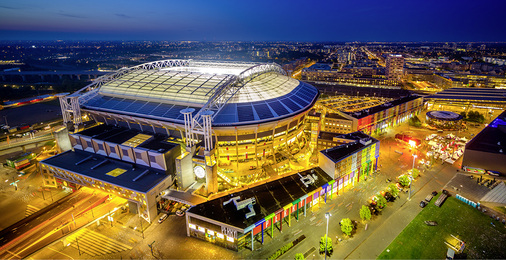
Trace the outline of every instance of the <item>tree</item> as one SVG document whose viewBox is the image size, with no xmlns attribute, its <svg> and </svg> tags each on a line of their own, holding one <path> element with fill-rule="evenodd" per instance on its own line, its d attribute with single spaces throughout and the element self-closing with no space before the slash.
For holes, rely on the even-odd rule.
<svg viewBox="0 0 506 260">
<path fill-rule="evenodd" d="M 410 118 L 408 122 L 410 126 L 420 127 L 422 124 L 422 123 L 418 117 L 416 116 L 414 116 Z"/>
<path fill-rule="evenodd" d="M 353 231 L 354 226 L 351 220 L 352 219 L 347 218 L 343 218 L 340 223 L 342 232 L 349 236 L 350 236 L 352 231 Z"/>
<path fill-rule="evenodd" d="M 375 199 L 375 200 L 377 204 L 377 205 L 380 209 L 385 207 L 387 203 L 386 199 L 380 194 L 377 194 L 374 199 Z"/>
<path fill-rule="evenodd" d="M 325 234 L 325 236 L 321 237 L 320 242 L 320 254 L 326 253 L 325 252 L 325 245 L 327 245 L 327 256 L 331 256 L 332 252 L 333 254 L 333 249 L 332 240 L 329 236 L 328 238 Z"/>
<path fill-rule="evenodd" d="M 412 169 L 411 172 L 411 174 L 413 178 L 417 178 L 419 176 L 420 172 L 419 170 L 415 168 L 416 169 Z"/>
<path fill-rule="evenodd" d="M 463 120 L 466 120 L 467 118 L 467 113 L 464 111 L 459 114 L 463 117 Z"/>
<path fill-rule="evenodd" d="M 403 175 L 399 177 L 399 183 L 404 187 L 405 187 L 409 186 L 410 182 L 410 180 L 408 176 L 407 175 Z"/>
<path fill-rule="evenodd" d="M 390 183 L 388 187 L 389 192 L 393 195 L 391 196 L 397 197 L 399 193 L 399 189 L 397 188 L 396 184 L 392 183 Z"/>
<path fill-rule="evenodd" d="M 370 220 L 371 218 L 371 212 L 369 208 L 370 207 L 368 207 L 364 205 L 363 204 L 360 210 L 360 216 L 362 220 Z"/>
<path fill-rule="evenodd" d="M 295 260 L 306 260 L 303 254 L 301 253 L 297 253 L 295 256 Z"/>
</svg>

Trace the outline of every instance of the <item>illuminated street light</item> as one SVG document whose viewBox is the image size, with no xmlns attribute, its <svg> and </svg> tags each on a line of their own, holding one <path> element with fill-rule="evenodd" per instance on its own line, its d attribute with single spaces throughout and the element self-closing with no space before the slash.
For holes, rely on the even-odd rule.
<svg viewBox="0 0 506 260">
<path fill-rule="evenodd" d="M 325 213 L 325 217 L 327 220 L 326 232 L 325 243 L 325 260 L 326 260 L 327 252 L 328 235 L 328 229 L 329 219 L 331 215 L 331 213 L 327 212 Z"/>
</svg>

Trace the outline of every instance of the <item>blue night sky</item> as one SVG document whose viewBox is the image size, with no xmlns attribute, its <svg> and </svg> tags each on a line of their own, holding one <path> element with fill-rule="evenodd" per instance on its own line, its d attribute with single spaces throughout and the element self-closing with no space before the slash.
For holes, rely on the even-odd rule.
<svg viewBox="0 0 506 260">
<path fill-rule="evenodd" d="M 242 41 L 502 41 L 506 41 L 506 23 L 504 11 L 506 6 L 506 0 L 425 0 L 421 1 L 407 0 L 364 0 L 304 1 L 294 0 L 290 1 L 262 0 L 247 1 L 239 0 L 183 0 L 179 1 L 163 0 L 89 0 L 85 1 L 65 0 L 1 0 L 0 5 L 0 39 L 10 40 L 188 40 L 221 41 L 225 40 Z"/>
</svg>

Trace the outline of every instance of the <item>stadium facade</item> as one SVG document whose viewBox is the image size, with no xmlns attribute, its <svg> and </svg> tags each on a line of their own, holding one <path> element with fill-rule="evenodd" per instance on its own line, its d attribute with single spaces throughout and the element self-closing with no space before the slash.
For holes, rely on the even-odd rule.
<svg viewBox="0 0 506 260">
<path fill-rule="evenodd" d="M 46 176 L 54 179 L 62 186 L 92 186 L 110 190 L 138 204 L 138 208 L 149 221 L 156 216 L 155 198 L 160 191 L 173 183 L 182 191 L 196 182 L 203 183 L 205 195 L 214 194 L 221 190 L 240 186 L 307 167 L 307 160 L 302 159 L 310 155 L 309 142 L 304 134 L 304 118 L 319 97 L 318 90 L 309 84 L 288 77 L 282 68 L 275 64 L 181 60 L 163 60 L 123 69 L 99 78 L 87 87 L 70 95 L 60 97 L 64 122 L 75 129 L 69 134 L 73 149 L 41 163 Z M 142 189 L 138 184 L 142 181 Z"/>
</svg>

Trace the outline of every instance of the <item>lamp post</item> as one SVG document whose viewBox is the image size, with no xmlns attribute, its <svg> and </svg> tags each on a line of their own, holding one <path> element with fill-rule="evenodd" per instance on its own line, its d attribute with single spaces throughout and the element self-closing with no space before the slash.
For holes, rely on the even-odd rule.
<svg viewBox="0 0 506 260">
<path fill-rule="evenodd" d="M 329 219 L 331 215 L 331 213 L 327 212 L 325 213 L 325 217 L 327 221 L 326 229 L 325 244 L 325 260 L 326 260 L 327 253 L 328 239 L 328 229 Z"/>
<path fill-rule="evenodd" d="M 408 200 L 410 200 L 411 194 L 411 188 L 413 179 L 412 175 L 414 170 L 415 162 L 416 157 L 417 159 L 417 155 L 415 154 L 411 155 L 413 156 L 413 160 L 412 169 L 410 177 L 410 181 L 409 192 Z"/>
</svg>

